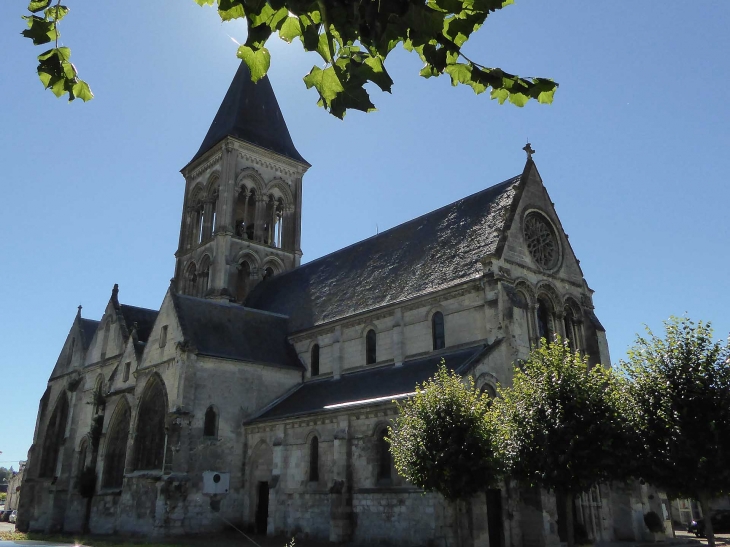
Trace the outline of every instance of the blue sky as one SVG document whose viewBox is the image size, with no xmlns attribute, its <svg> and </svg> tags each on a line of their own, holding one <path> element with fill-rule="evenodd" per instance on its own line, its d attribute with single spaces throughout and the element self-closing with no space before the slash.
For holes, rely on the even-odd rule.
<svg viewBox="0 0 730 547">
<path fill-rule="evenodd" d="M 730 328 L 728 287 L 729 185 L 724 163 L 730 147 L 730 63 L 730 3 L 717 1 L 687 6 L 654 2 L 597 2 L 521 0 L 491 17 L 465 48 L 471 59 L 525 76 L 551 76 L 561 84 L 553 105 L 502 106 L 465 88 L 452 88 L 447 77 L 427 80 L 418 77 L 419 58 L 398 49 L 387 66 L 395 82 L 392 95 L 372 91 L 378 113 L 349 113 L 343 123 L 316 107 L 316 91 L 307 91 L 301 79 L 318 59 L 272 38 L 271 81 L 297 148 L 313 166 L 304 179 L 303 260 L 311 260 L 520 173 L 524 164 L 523 146 L 528 137 L 536 150 L 535 160 L 595 297 L 596 311 L 607 330 L 613 361 L 619 360 L 645 323 L 660 331 L 662 320 L 673 314 L 713 321 L 718 337 L 726 337 Z M 0 3 L 0 50 L 4 52 L 3 100 L 0 106 L 0 157 L 2 194 L 0 316 L 3 418 L 0 422 L 0 465 L 17 465 L 31 444 L 38 402 L 79 304 L 84 317 L 99 319 L 114 283 L 119 283 L 122 303 L 158 308 L 173 272 L 183 191 L 181 169 L 195 154 L 237 67 L 235 40 L 246 40 L 243 23 L 222 24 L 213 10 L 198 7 L 192 0 L 158 0 L 144 3 L 67 0 L 72 11 L 63 23 L 61 43 L 72 47 L 74 62 L 97 96 L 91 103 L 68 103 L 43 90 L 35 74 L 35 56 L 44 51 L 20 36 L 25 1 Z"/>
</svg>

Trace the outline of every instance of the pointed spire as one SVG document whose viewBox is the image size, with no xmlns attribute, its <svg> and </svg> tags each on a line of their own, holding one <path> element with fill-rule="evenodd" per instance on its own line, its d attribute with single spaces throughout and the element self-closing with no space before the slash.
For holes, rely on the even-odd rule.
<svg viewBox="0 0 730 547">
<path fill-rule="evenodd" d="M 111 298 L 113 304 L 115 308 L 119 307 L 118 295 L 119 289 L 118 284 L 115 283 L 112 291 Z"/>
<path fill-rule="evenodd" d="M 80 320 L 81 316 L 82 305 L 79 305 L 78 308 L 76 317 L 77 317 L 78 320 L 79 318 Z"/>
<path fill-rule="evenodd" d="M 251 79 L 249 70 L 245 62 L 241 62 L 236 74 L 198 151 L 192 159 L 191 163 L 197 159 L 226 137 L 230 136 L 282 155 L 301 163 L 309 165 L 295 148 L 267 75 L 254 84 Z"/>
</svg>

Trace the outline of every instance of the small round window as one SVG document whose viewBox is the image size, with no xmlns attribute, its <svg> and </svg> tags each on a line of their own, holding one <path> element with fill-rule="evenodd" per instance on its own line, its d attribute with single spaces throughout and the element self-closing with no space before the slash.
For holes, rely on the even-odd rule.
<svg viewBox="0 0 730 547">
<path fill-rule="evenodd" d="M 558 242 L 553 228 L 544 216 L 536 212 L 531 212 L 524 218 L 524 235 L 528 251 L 535 262 L 542 268 L 547 270 L 551 270 L 557 267 L 560 259 Z"/>
</svg>

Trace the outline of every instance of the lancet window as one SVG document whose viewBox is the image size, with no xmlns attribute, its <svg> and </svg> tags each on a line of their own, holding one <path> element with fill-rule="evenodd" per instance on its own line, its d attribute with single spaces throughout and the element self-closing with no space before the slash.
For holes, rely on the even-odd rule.
<svg viewBox="0 0 730 547">
<path fill-rule="evenodd" d="M 204 420 L 203 435 L 206 437 L 216 437 L 218 430 L 218 414 L 214 406 L 212 405 L 208 407 L 204 416 Z"/>
<path fill-rule="evenodd" d="M 64 440 L 69 408 L 67 396 L 65 392 L 60 395 L 47 426 L 44 439 L 39 473 L 39 477 L 46 478 L 53 477 L 55 474 L 58 458 Z"/>
<path fill-rule="evenodd" d="M 194 262 L 191 262 L 188 266 L 185 273 L 184 293 L 190 295 L 195 296 L 198 277 L 197 272 L 197 268 Z"/>
<path fill-rule="evenodd" d="M 310 482 L 315 482 L 319 480 L 319 444 L 317 436 L 313 436 L 310 442 L 310 449 L 309 472 L 309 478 Z"/>
<path fill-rule="evenodd" d="M 380 481 L 389 481 L 392 477 L 391 471 L 392 467 L 391 455 L 389 449 L 389 444 L 386 439 L 387 435 L 387 428 L 384 427 L 378 431 L 376 440 L 377 444 L 378 462 L 378 468 L 377 479 Z"/>
<path fill-rule="evenodd" d="M 565 336 L 572 351 L 577 351 L 581 349 L 580 338 L 581 340 L 580 331 L 580 327 L 576 318 L 573 310 L 570 306 L 566 306 L 564 310 L 564 316 L 563 320 L 564 324 Z"/>
<path fill-rule="evenodd" d="M 371 329 L 366 333 L 366 364 L 372 364 L 376 363 L 377 359 L 377 336 L 375 330 Z"/>
<path fill-rule="evenodd" d="M 445 346 L 445 337 L 444 316 L 439 310 L 438 312 L 434 313 L 432 317 L 432 334 L 433 350 L 443 349 Z"/>
<path fill-rule="evenodd" d="M 124 400 L 121 400 L 114 415 L 107 437 L 107 442 L 104 460 L 104 467 L 102 485 L 104 487 L 121 487 L 123 483 L 131 416 L 131 410 L 128 403 Z"/>
<path fill-rule="evenodd" d="M 251 267 L 247 261 L 243 261 L 237 266 L 236 285 L 236 300 L 242 303 L 248 294 L 251 274 Z"/>
<path fill-rule="evenodd" d="M 310 377 L 319 376 L 320 354 L 320 347 L 318 344 L 314 344 L 311 349 L 310 370 Z"/>
<path fill-rule="evenodd" d="M 195 295 L 202 297 L 204 296 L 208 289 L 209 284 L 210 264 L 210 257 L 206 254 L 201 261 L 199 271 L 197 275 L 196 288 Z"/>
<path fill-rule="evenodd" d="M 244 186 L 242 186 L 237 197 L 234 213 L 235 217 L 234 219 L 235 233 L 237 237 L 248 240 L 254 240 L 254 231 L 256 212 L 256 192 L 252 188 L 250 191 Z"/>
<path fill-rule="evenodd" d="M 552 341 L 553 335 L 551 324 L 551 307 L 544 298 L 539 298 L 537 302 L 537 309 L 536 309 L 538 333 L 538 338 L 545 338 L 548 343 Z"/>
<path fill-rule="evenodd" d="M 165 453 L 166 436 L 165 425 L 167 410 L 167 398 L 165 388 L 160 379 L 154 377 L 148 384 L 142 396 L 137 423 L 135 441 L 135 451 L 134 468 L 138 470 L 162 470 Z"/>
</svg>

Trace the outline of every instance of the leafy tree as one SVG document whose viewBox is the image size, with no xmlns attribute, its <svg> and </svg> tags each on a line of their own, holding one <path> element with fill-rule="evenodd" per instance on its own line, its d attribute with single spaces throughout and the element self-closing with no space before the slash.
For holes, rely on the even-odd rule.
<svg viewBox="0 0 730 547">
<path fill-rule="evenodd" d="M 485 491 L 499 479 L 501 465 L 491 445 L 495 432 L 493 425 L 487 418 L 491 402 L 488 395 L 477 392 L 471 377 L 466 382 L 456 373 L 448 370 L 443 361 L 435 375 L 421 386 L 416 386 L 416 394 L 404 402 L 398 404 L 399 414 L 389 431 L 388 440 L 396 469 L 408 481 L 427 492 L 438 492 L 455 505 L 458 520 L 458 502 L 470 500 L 477 493 Z"/>
<path fill-rule="evenodd" d="M 390 92 L 393 82 L 385 67 L 386 56 L 400 43 L 407 51 L 415 51 L 424 63 L 420 74 L 426 78 L 448 74 L 453 85 L 466 84 L 479 94 L 491 88 L 491 97 L 502 103 L 508 100 L 518 106 L 524 106 L 531 98 L 543 103 L 551 103 L 558 84 L 547 78 L 523 78 L 496 68 L 488 68 L 469 59 L 462 50 L 472 33 L 480 28 L 490 14 L 511 4 L 514 0 L 193 0 L 200 6 L 216 4 L 222 21 L 245 18 L 248 28 L 247 42 L 239 48 L 237 54 L 250 68 L 253 82 L 263 77 L 270 67 L 270 52 L 265 46 L 272 34 L 277 33 L 281 39 L 289 43 L 298 38 L 306 51 L 318 53 L 325 67 L 314 66 L 304 79 L 307 88 L 315 88 L 319 95 L 319 105 L 341 119 L 349 108 L 368 112 L 375 108 L 364 86 L 370 81 L 384 91 Z M 58 47 L 59 23 L 69 12 L 68 7 L 52 0 L 31 0 L 28 6 L 31 15 L 23 16 L 29 27 L 22 33 L 37 45 L 55 42 L 55 46 L 38 56 L 38 73 L 43 85 L 59 97 L 68 93 L 69 100 L 94 98 L 87 83 L 79 78 L 76 68 L 70 61 L 70 48 Z"/>
<path fill-rule="evenodd" d="M 621 392 L 621 378 L 602 366 L 590 367 L 585 356 L 572 352 L 566 341 L 557 340 L 549 344 L 543 338 L 539 348 L 534 349 L 525 363 L 515 368 L 512 388 L 500 388 L 493 410 L 495 422 L 500 429 L 499 448 L 512 476 L 527 485 L 554 491 L 565 501 L 568 546 L 573 547 L 575 542 L 573 506 L 573 497 L 599 483 L 628 478 L 632 432 L 623 416 Z"/>
<path fill-rule="evenodd" d="M 630 381 L 629 390 L 632 407 L 630 416 L 640 436 L 643 450 L 641 476 L 652 484 L 665 489 L 673 496 L 698 499 L 706 518 L 706 532 L 710 547 L 715 545 L 710 518 L 709 500 L 730 492 L 730 448 L 730 343 L 723 345 L 713 340 L 713 332 L 710 323 L 695 323 L 688 319 L 674 317 L 665 322 L 665 337 L 660 338 L 647 329 L 648 337 L 639 337 L 622 366 Z"/>
</svg>

